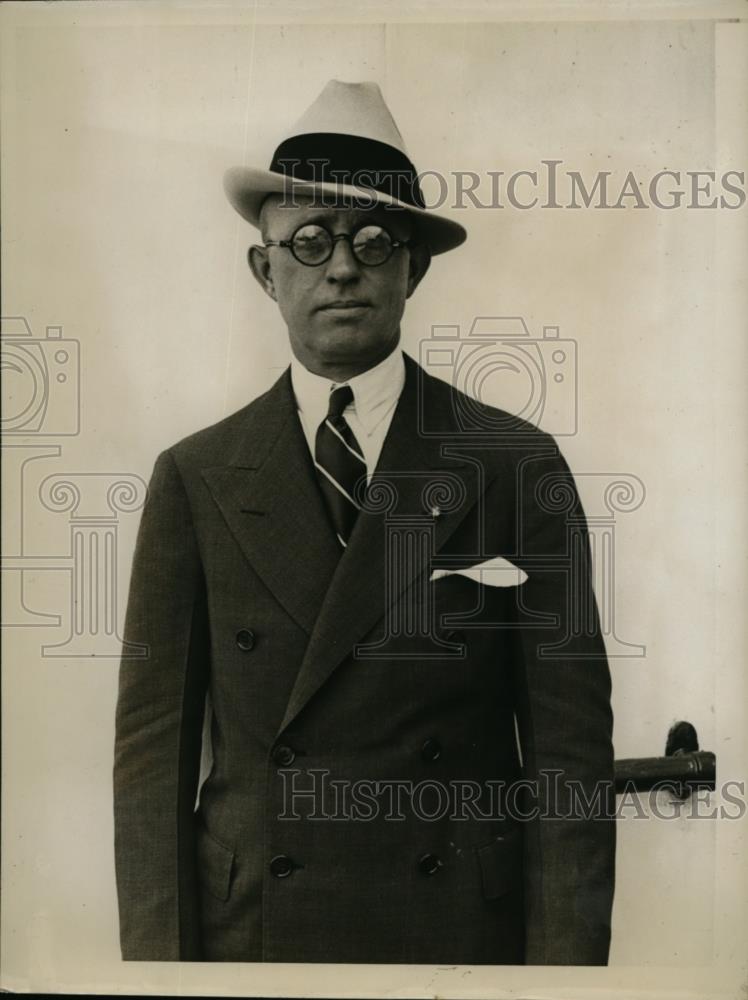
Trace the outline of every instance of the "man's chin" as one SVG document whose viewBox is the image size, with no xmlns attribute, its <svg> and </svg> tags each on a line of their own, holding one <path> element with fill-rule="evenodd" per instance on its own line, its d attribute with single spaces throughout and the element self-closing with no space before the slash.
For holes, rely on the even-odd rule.
<svg viewBox="0 0 748 1000">
<path fill-rule="evenodd" d="M 334 362 L 349 362 L 380 354 L 387 349 L 380 339 L 358 323 L 351 321 L 336 324 L 335 329 L 327 331 L 325 336 L 321 337 L 319 341 L 319 354 L 325 361 Z"/>
<path fill-rule="evenodd" d="M 348 322 L 337 322 L 313 329 L 312 337 L 297 338 L 297 348 L 295 352 L 300 359 L 307 358 L 307 367 L 320 364 L 323 368 L 342 367 L 368 368 L 376 364 L 390 353 L 395 347 L 399 339 L 398 331 L 393 336 L 383 337 L 381 330 L 373 329 L 368 325 L 349 320 Z M 295 340 L 292 336 L 292 347 Z"/>
<path fill-rule="evenodd" d="M 334 345 L 339 343 L 342 347 L 352 342 L 374 342 L 379 340 L 376 331 L 372 331 L 365 315 L 357 314 L 355 310 L 339 311 L 341 312 L 327 311 L 324 316 L 325 322 L 318 330 L 318 343 Z"/>
</svg>

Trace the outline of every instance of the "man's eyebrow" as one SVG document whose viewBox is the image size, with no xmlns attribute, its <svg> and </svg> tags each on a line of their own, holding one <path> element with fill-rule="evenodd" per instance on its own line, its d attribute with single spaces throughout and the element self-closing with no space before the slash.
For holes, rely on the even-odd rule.
<svg viewBox="0 0 748 1000">
<path fill-rule="evenodd" d="M 303 211 L 308 212 L 301 224 L 318 224 L 322 222 L 329 223 L 335 220 L 338 210 L 332 207 L 321 207 L 318 209 L 307 208 Z M 372 210 L 360 209 L 354 209 L 351 219 L 351 225 L 357 225 L 361 223 L 366 223 L 370 221 L 374 224 L 386 226 L 387 220 L 385 216 Z"/>
</svg>

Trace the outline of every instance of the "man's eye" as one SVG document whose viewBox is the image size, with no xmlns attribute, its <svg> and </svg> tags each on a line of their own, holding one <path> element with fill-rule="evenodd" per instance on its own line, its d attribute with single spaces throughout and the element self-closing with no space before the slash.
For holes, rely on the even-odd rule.
<svg viewBox="0 0 748 1000">
<path fill-rule="evenodd" d="M 327 239 L 324 231 L 318 230 L 310 230 L 297 233 L 294 239 L 294 244 L 298 247 L 302 247 L 308 249 L 320 248 L 326 245 Z"/>
<path fill-rule="evenodd" d="M 357 233 L 355 239 L 355 246 L 365 248 L 384 248 L 389 246 L 389 239 L 385 231 L 374 227 L 367 227 Z"/>
</svg>

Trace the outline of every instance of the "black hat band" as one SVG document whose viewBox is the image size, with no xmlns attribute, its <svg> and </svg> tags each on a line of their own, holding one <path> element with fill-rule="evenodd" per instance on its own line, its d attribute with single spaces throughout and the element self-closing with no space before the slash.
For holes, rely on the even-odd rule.
<svg viewBox="0 0 748 1000">
<path fill-rule="evenodd" d="M 276 149 L 269 170 L 297 180 L 340 185 L 349 185 L 373 190 L 423 210 L 425 205 L 415 167 L 403 152 L 386 143 L 364 137 L 335 133 L 309 133 L 285 139 Z"/>
</svg>

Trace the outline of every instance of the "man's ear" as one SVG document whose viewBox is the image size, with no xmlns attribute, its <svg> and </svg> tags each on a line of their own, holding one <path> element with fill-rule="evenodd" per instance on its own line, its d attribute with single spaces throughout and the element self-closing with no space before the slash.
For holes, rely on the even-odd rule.
<svg viewBox="0 0 748 1000">
<path fill-rule="evenodd" d="M 253 245 L 248 249 L 248 263 L 254 277 L 263 289 L 273 300 L 277 301 L 267 249 L 261 246 Z"/>
<path fill-rule="evenodd" d="M 407 292 L 407 297 L 410 297 L 427 271 L 430 265 L 431 257 L 430 251 L 426 245 L 421 242 L 411 247 L 410 252 Z"/>
</svg>

